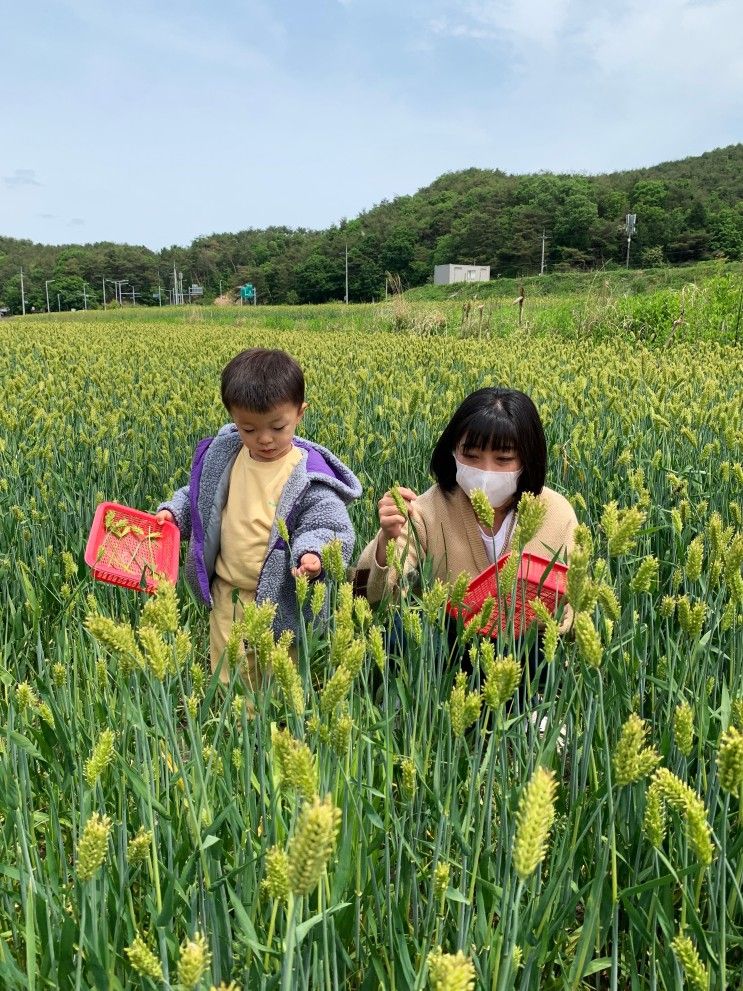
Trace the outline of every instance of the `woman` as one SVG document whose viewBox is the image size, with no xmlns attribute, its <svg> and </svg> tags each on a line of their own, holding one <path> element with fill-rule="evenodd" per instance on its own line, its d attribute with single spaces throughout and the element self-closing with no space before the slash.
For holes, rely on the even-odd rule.
<svg viewBox="0 0 743 991">
<path fill-rule="evenodd" d="M 519 499 L 525 491 L 541 496 L 546 506 L 546 516 L 536 535 L 526 545 L 523 552 L 551 558 L 556 552 L 565 559 L 572 549 L 576 515 L 565 497 L 545 486 L 547 451 L 543 426 L 532 400 L 520 391 L 503 388 L 483 388 L 469 395 L 459 406 L 438 440 L 431 457 L 430 470 L 437 482 L 419 497 L 411 489 L 400 488 L 415 530 L 415 538 L 409 531 L 409 524 L 388 491 L 379 502 L 380 531 L 360 555 L 356 582 L 374 604 L 396 586 L 397 572 L 386 565 L 388 540 L 395 540 L 407 573 L 418 567 L 418 549 L 432 564 L 432 576 L 449 581 L 464 571 L 474 577 L 510 549 Z M 485 528 L 478 522 L 469 497 L 475 489 L 484 490 L 495 514 L 492 528 Z"/>
</svg>

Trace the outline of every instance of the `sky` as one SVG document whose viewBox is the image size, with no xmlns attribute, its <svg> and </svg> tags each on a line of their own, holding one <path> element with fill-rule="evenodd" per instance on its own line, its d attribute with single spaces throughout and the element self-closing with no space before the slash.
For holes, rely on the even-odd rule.
<svg viewBox="0 0 743 991">
<path fill-rule="evenodd" d="M 443 173 L 474 166 L 516 173 L 544 171 L 608 172 L 686 157 L 743 140 L 743 2 L 732 0 L 314 0 L 196 2 L 192 0 L 132 0 L 125 4 L 96 0 L 27 0 L 4 7 L 0 70 L 0 234 L 47 243 L 80 243 L 109 240 L 160 247 L 188 243 L 196 236 L 273 225 L 325 229 L 395 196 L 413 193 Z"/>
</svg>

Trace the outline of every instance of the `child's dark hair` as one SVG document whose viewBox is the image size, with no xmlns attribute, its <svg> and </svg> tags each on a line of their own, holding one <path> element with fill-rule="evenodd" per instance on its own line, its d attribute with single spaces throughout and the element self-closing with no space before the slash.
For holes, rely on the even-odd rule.
<svg viewBox="0 0 743 991">
<path fill-rule="evenodd" d="M 223 370 L 221 378 L 221 398 L 227 410 L 241 408 L 257 413 L 264 413 L 281 404 L 290 403 L 298 407 L 304 403 L 305 388 L 304 375 L 298 363 L 284 351 L 271 349 L 253 348 L 241 352 L 232 359 Z"/>
<path fill-rule="evenodd" d="M 465 450 L 514 450 L 519 456 L 522 466 L 514 504 L 525 490 L 538 496 L 545 484 L 547 456 L 546 441 L 542 423 L 534 403 L 526 394 L 512 389 L 488 387 L 473 392 L 460 404 L 434 447 L 430 464 L 431 471 L 446 494 L 456 489 L 456 466 L 453 452 L 463 440 Z"/>
</svg>

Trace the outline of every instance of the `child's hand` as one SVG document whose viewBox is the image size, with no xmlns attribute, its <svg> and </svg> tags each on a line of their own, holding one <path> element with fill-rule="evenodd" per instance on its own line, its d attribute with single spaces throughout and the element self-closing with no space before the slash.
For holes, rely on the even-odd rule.
<svg viewBox="0 0 743 991">
<path fill-rule="evenodd" d="M 399 510 L 389 490 L 378 503 L 379 517 L 380 526 L 385 542 L 389 540 L 396 540 L 400 535 L 406 522 L 406 518 Z M 412 502 L 417 498 L 416 492 L 408 488 L 399 487 L 399 493 L 405 501 L 409 513 Z"/>
<path fill-rule="evenodd" d="M 158 524 L 162 526 L 166 522 L 175 522 L 174 516 L 170 511 L 166 510 L 162 510 L 156 514 L 155 518 Z"/>
<path fill-rule="evenodd" d="M 304 575 L 311 579 L 316 577 L 321 573 L 322 567 L 322 563 L 321 559 L 317 554 L 311 553 L 306 553 L 300 558 L 299 567 L 292 569 L 292 575 L 296 577 Z"/>
</svg>

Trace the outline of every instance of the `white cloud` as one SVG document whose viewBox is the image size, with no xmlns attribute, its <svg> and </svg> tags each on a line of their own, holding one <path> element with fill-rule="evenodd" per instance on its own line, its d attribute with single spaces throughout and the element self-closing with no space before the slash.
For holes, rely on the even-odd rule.
<svg viewBox="0 0 743 991">
<path fill-rule="evenodd" d="M 30 186 L 42 186 L 36 177 L 36 172 L 32 169 L 17 169 L 9 176 L 4 176 L 2 180 L 6 187 L 13 189 Z"/>
</svg>

